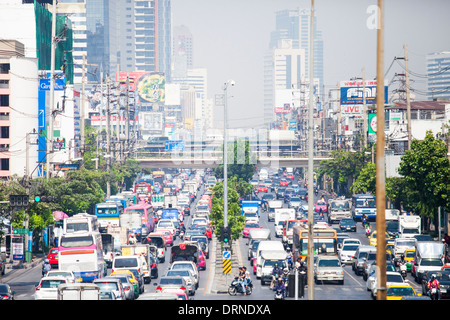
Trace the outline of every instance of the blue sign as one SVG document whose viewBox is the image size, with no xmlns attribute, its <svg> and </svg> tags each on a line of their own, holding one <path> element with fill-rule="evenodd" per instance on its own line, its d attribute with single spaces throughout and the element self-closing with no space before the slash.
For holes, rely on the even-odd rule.
<svg viewBox="0 0 450 320">
<path fill-rule="evenodd" d="M 168 140 L 166 141 L 165 142 L 165 150 L 167 151 L 178 150 L 183 151 L 185 147 L 185 144 L 183 140 Z"/>
<path fill-rule="evenodd" d="M 60 72 L 56 72 L 55 75 L 55 85 L 54 90 L 57 91 L 63 91 L 66 85 L 66 77 Z M 45 91 L 49 91 L 50 89 L 51 72 L 47 72 L 47 78 L 41 79 L 40 80 L 40 85 L 39 89 Z"/>
<path fill-rule="evenodd" d="M 297 121 L 295 120 L 290 120 L 289 125 L 289 130 L 293 131 L 297 130 Z"/>
<path fill-rule="evenodd" d="M 223 254 L 223 258 L 224 260 L 231 259 L 231 252 L 229 251 L 224 251 Z"/>
<path fill-rule="evenodd" d="M 357 86 L 341 86 L 340 91 L 340 105 L 359 105 L 363 104 L 363 85 L 361 84 Z M 376 104 L 376 85 L 366 85 L 365 92 L 366 104 Z M 388 98 L 388 86 L 384 86 L 385 90 L 384 97 L 385 95 L 385 104 L 387 104 Z"/>
</svg>

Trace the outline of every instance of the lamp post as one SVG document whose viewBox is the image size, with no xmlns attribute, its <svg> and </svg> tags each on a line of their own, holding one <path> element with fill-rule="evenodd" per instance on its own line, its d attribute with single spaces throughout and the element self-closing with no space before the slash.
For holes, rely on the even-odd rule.
<svg viewBox="0 0 450 320">
<path fill-rule="evenodd" d="M 223 87 L 224 93 L 224 143 L 223 148 L 224 156 L 223 154 L 224 176 L 224 229 L 228 227 L 228 176 L 227 167 L 228 163 L 227 150 L 227 142 L 228 138 L 227 133 L 227 95 L 228 87 L 236 85 L 234 80 L 229 80 L 225 82 Z"/>
</svg>

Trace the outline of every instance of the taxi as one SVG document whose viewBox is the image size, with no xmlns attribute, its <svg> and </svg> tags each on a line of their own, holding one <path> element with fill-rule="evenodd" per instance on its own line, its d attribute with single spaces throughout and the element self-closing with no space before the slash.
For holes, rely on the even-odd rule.
<svg viewBox="0 0 450 320">
<path fill-rule="evenodd" d="M 387 290 L 386 300 L 401 300 L 403 297 L 408 296 L 421 296 L 417 294 L 416 293 L 414 289 L 413 289 L 411 285 L 404 283 L 406 284 L 402 284 L 390 285 Z"/>
<path fill-rule="evenodd" d="M 369 241 L 369 245 L 371 245 L 376 247 L 377 245 L 377 232 L 375 229 L 368 237 Z M 389 239 L 389 236 L 387 232 L 386 231 L 386 236 L 385 234 L 386 240 Z"/>
<path fill-rule="evenodd" d="M 52 269 L 58 269 L 58 247 L 52 247 L 47 256 L 48 261 L 49 259 L 49 264 L 51 265 Z"/>
</svg>

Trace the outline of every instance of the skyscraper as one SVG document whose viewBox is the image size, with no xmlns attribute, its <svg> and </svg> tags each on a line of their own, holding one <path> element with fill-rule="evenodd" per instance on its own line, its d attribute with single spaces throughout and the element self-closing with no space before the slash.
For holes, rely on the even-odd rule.
<svg viewBox="0 0 450 320">
<path fill-rule="evenodd" d="M 172 50 L 173 76 L 175 78 L 179 78 L 186 77 L 187 73 L 187 69 L 193 69 L 193 39 L 192 35 L 187 26 L 181 25 L 183 26 L 177 26 L 173 28 L 173 52 Z"/>
<path fill-rule="evenodd" d="M 432 100 L 438 98 L 446 99 L 450 99 L 450 52 L 440 52 L 426 55 L 427 82 L 427 96 L 428 100 Z"/>
</svg>

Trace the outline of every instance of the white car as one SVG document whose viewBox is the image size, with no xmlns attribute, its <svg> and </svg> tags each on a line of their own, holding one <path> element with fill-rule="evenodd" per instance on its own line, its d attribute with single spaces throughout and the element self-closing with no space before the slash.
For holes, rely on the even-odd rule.
<svg viewBox="0 0 450 320">
<path fill-rule="evenodd" d="M 74 283 L 78 280 L 77 279 L 72 271 L 71 271 L 52 270 L 51 270 L 47 272 L 46 277 L 49 277 L 60 276 L 68 279 L 70 283 Z"/>
<path fill-rule="evenodd" d="M 348 244 L 344 243 L 338 255 L 340 260 L 342 264 L 348 264 L 352 263 L 354 254 L 355 254 L 359 246 L 359 244 Z"/>
<path fill-rule="evenodd" d="M 334 256 L 319 256 L 317 259 L 314 270 L 314 279 L 317 284 L 320 281 L 337 281 L 343 285 L 344 283 L 344 271 L 340 261 L 339 261 L 338 257 Z"/>
<path fill-rule="evenodd" d="M 174 261 L 171 265 L 169 269 L 169 270 L 173 270 L 188 269 L 188 270 L 192 271 L 195 281 L 195 289 L 198 289 L 199 285 L 199 272 L 197 267 L 195 263 L 191 261 Z"/>
<path fill-rule="evenodd" d="M 38 285 L 36 285 L 35 292 L 35 300 L 58 300 L 58 285 L 63 284 L 69 283 L 69 281 L 66 277 L 58 276 L 54 276 L 50 277 L 42 277 Z"/>
<path fill-rule="evenodd" d="M 386 274 L 386 287 L 390 287 L 388 286 L 393 285 L 403 284 L 406 282 L 403 278 L 401 274 L 398 272 L 387 271 Z M 370 291 L 371 291 L 372 295 L 372 299 L 377 297 L 377 284 L 376 271 L 373 275 L 373 277 Z"/>
</svg>

